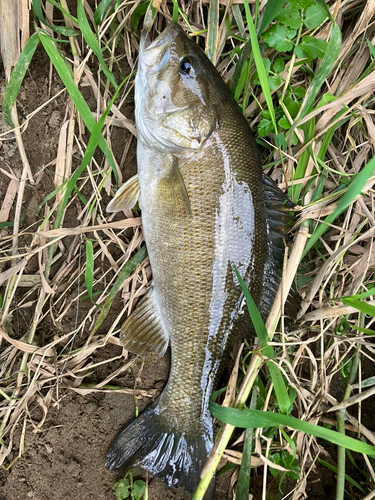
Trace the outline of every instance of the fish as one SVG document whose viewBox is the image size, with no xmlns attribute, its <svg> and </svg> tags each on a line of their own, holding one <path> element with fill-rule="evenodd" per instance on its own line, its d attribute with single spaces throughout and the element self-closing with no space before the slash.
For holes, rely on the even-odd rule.
<svg viewBox="0 0 375 500">
<path fill-rule="evenodd" d="M 168 381 L 160 396 L 115 439 L 107 454 L 106 467 L 119 472 L 138 465 L 161 479 L 170 487 L 179 486 L 193 493 L 199 481 L 202 469 L 213 446 L 214 434 L 209 401 L 234 341 L 254 334 L 242 291 L 235 273 L 236 268 L 249 290 L 263 318 L 267 317 L 281 280 L 284 245 L 293 217 L 289 212 L 293 206 L 274 182 L 263 174 L 259 152 L 247 122 L 217 70 L 196 43 L 186 35 L 178 23 L 172 22 L 152 41 L 148 33 L 142 32 L 135 88 L 135 112 L 138 135 L 137 150 L 138 173 L 121 187 L 106 210 L 114 212 L 133 207 L 137 201 L 141 209 L 144 234 L 153 275 L 153 283 L 148 292 L 122 326 L 119 340 L 126 349 L 140 355 L 152 352 L 162 356 L 171 344 L 171 368 Z M 296 315 L 297 299 L 291 294 L 285 309 Z"/>
</svg>

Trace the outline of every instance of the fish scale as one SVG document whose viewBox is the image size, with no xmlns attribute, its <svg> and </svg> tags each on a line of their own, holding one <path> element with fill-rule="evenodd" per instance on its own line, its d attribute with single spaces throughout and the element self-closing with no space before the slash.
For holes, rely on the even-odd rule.
<svg viewBox="0 0 375 500">
<path fill-rule="evenodd" d="M 121 188 L 108 209 L 114 211 L 129 207 L 139 195 L 143 226 L 153 277 L 153 286 L 123 325 L 120 340 L 127 349 L 142 355 L 149 349 L 162 355 L 171 341 L 171 370 L 165 390 L 146 411 L 120 434 L 109 450 L 106 464 L 112 471 L 138 465 L 159 476 L 171 487 L 179 485 L 191 491 L 197 486 L 204 463 L 213 445 L 213 430 L 212 419 L 208 409 L 209 399 L 234 340 L 252 334 L 250 318 L 246 313 L 242 290 L 234 273 L 234 266 L 238 269 L 263 317 L 267 316 L 281 278 L 283 238 L 287 235 L 291 204 L 272 182 L 264 178 L 257 148 L 246 121 L 218 73 L 195 43 L 187 37 L 176 23 L 171 23 L 153 43 L 142 35 L 135 93 L 137 126 L 139 134 L 137 148 L 138 184 L 133 178 Z M 267 202 L 272 212 L 272 222 L 267 215 Z"/>
</svg>

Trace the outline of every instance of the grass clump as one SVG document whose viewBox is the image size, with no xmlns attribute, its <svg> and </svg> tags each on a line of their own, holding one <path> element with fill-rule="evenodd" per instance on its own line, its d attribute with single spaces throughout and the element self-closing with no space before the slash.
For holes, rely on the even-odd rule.
<svg viewBox="0 0 375 500">
<path fill-rule="evenodd" d="M 145 292 L 151 278 L 138 211 L 127 211 L 125 220 L 115 220 L 105 212 L 105 205 L 123 180 L 122 173 L 137 133 L 128 106 L 134 82 L 140 26 L 161 28 L 172 19 L 178 21 L 205 50 L 222 75 L 254 131 L 262 153 L 264 169 L 297 205 L 296 241 L 286 266 L 284 287 L 266 324 L 259 324 L 257 345 L 246 345 L 236 363 L 238 375 L 231 378 L 224 405 L 211 401 L 211 412 L 224 423 L 195 499 L 201 498 L 220 459 L 226 460 L 225 470 L 233 470 L 232 487 L 237 489 L 237 500 L 247 499 L 253 484 L 253 467 L 263 479 L 259 498 L 264 498 L 274 485 L 291 498 L 302 498 L 317 465 L 336 472 L 336 500 L 369 495 L 375 488 L 373 448 L 375 437 L 360 409 L 373 398 L 374 378 L 361 376 L 374 368 L 373 331 L 375 304 L 373 293 L 375 261 L 373 247 L 375 222 L 373 202 L 375 134 L 373 84 L 375 76 L 374 8 L 370 2 L 303 0 L 276 1 L 256 4 L 225 2 L 133 2 L 101 0 L 93 11 L 87 2 L 78 1 L 76 12 L 69 11 L 70 2 L 33 0 L 34 30 L 13 61 L 3 58 L 8 83 L 2 102 L 3 118 L 14 131 L 22 160 L 21 177 L 8 176 L 1 216 L 1 368 L 1 463 L 9 467 L 13 430 L 27 414 L 29 406 L 48 401 L 58 386 L 79 392 L 120 390 L 134 393 L 133 389 L 111 386 L 111 380 L 128 369 L 132 360 L 111 372 L 112 360 L 107 360 L 109 375 L 94 386 L 86 379 L 96 367 L 89 356 L 111 343 L 118 344 L 118 325 Z M 18 123 L 16 101 L 36 50 L 42 47 L 62 82 L 60 93 L 67 95 L 55 158 L 41 170 L 30 167 L 20 134 L 44 106 Z M 25 227 L 23 205 L 26 184 L 38 186 L 45 168 L 52 173 L 53 183 L 40 204 L 32 228 Z M 283 327 L 283 299 L 301 263 L 297 283 L 303 299 L 298 328 L 287 332 Z M 38 331 L 50 316 L 64 331 L 41 342 Z M 114 487 L 117 498 L 136 498 L 131 477 Z M 16 332 L 13 318 L 26 309 L 29 315 L 26 331 Z M 119 126 L 123 129 L 125 147 L 119 153 L 114 137 Z M 118 311 L 115 321 L 104 328 L 109 309 Z M 247 429 L 233 442 L 229 441 L 236 426 Z M 83 88 L 89 88 L 95 104 L 88 104 Z M 76 318 L 73 328 L 64 324 L 70 315 Z M 338 385 L 345 387 L 342 397 L 336 398 Z M 337 455 L 332 455 L 330 442 L 337 446 Z M 138 395 L 150 395 L 149 391 L 136 389 Z M 247 297 L 252 317 L 257 314 Z M 0 137 L 9 138 L 9 129 Z"/>
</svg>

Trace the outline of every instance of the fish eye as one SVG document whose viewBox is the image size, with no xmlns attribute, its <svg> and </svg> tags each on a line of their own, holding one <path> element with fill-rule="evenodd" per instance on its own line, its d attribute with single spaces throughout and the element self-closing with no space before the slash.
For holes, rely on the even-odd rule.
<svg viewBox="0 0 375 500">
<path fill-rule="evenodd" d="M 180 63 L 180 69 L 183 75 L 192 76 L 194 75 L 194 69 L 191 63 L 187 58 L 183 58 Z"/>
</svg>

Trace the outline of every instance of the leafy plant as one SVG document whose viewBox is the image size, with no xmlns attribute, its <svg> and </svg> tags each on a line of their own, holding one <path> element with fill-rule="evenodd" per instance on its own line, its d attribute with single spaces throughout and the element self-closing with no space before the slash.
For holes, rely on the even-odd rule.
<svg viewBox="0 0 375 500">
<path fill-rule="evenodd" d="M 139 480 L 133 481 L 133 471 L 131 468 L 127 473 L 125 477 L 114 484 L 112 488 L 117 500 L 127 500 L 125 499 L 134 500 L 142 500 L 146 491 L 146 484 L 143 480 Z"/>
</svg>

